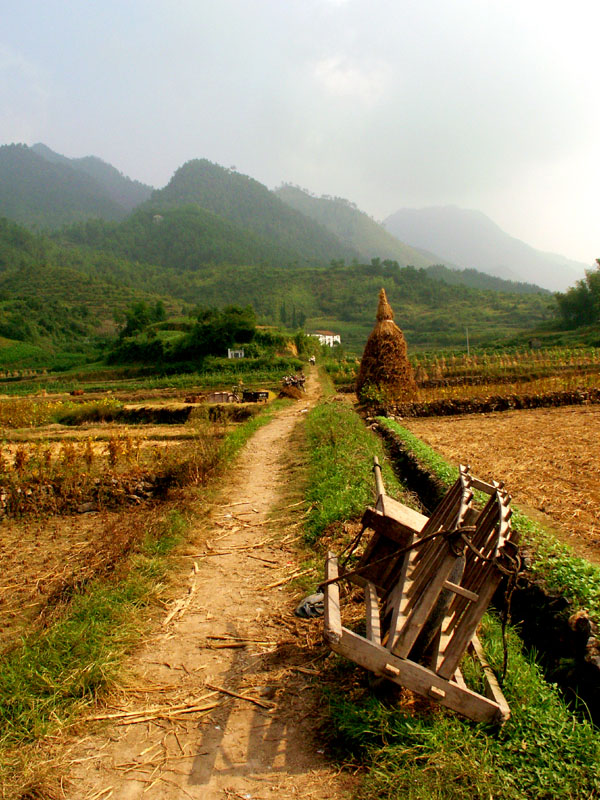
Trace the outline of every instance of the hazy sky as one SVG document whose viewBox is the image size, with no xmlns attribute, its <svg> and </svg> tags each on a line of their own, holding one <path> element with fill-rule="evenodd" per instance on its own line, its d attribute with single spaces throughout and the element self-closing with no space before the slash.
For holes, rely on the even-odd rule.
<svg viewBox="0 0 600 800">
<path fill-rule="evenodd" d="M 128 175 L 160 188 L 180 164 L 201 156 L 251 175 L 271 187 L 287 180 L 313 191 L 349 198 L 379 220 L 401 207 L 453 204 L 484 211 L 509 233 L 539 248 L 559 252 L 590 265 L 600 254 L 600 3 L 591 0 L 304 0 L 0 0 L 0 143 L 41 141 L 66 156 L 98 155 Z"/>
</svg>

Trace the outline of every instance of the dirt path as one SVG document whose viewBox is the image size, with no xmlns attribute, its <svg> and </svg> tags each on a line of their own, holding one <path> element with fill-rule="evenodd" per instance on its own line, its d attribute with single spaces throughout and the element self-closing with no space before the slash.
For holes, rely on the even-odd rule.
<svg viewBox="0 0 600 800">
<path fill-rule="evenodd" d="M 270 512 L 281 503 L 280 486 L 287 480 L 285 458 L 293 428 L 318 395 L 316 376 L 310 376 L 308 399 L 282 412 L 250 440 L 225 484 L 212 514 L 209 529 L 198 529 L 193 537 L 190 564 L 197 563 L 198 573 L 183 572 L 180 598 L 160 626 L 127 666 L 130 686 L 106 713 L 123 714 L 127 708 L 145 715 L 146 720 L 124 725 L 135 717 L 126 717 L 85 737 L 71 750 L 68 799 L 160 800 L 242 798 L 257 800 L 264 798 L 341 798 L 349 784 L 325 758 L 316 733 L 322 717 L 319 695 L 311 684 L 320 659 L 327 655 L 320 643 L 321 622 L 303 622 L 292 616 L 294 599 L 286 588 L 274 586 L 298 566 L 293 543 L 301 528 L 266 524 Z M 189 713 L 184 706 L 199 706 L 205 710 Z M 222 689 L 253 699 L 240 699 L 224 693 Z M 173 611 L 182 606 L 180 613 L 164 624 Z M 192 555 L 211 552 L 202 559 Z"/>
</svg>

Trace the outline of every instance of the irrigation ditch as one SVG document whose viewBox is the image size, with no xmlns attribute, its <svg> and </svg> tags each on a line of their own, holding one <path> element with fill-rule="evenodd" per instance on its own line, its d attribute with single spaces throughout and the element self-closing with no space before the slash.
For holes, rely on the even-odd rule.
<svg viewBox="0 0 600 800">
<path fill-rule="evenodd" d="M 598 629 L 585 610 L 577 609 L 568 597 L 549 588 L 543 579 L 528 568 L 530 560 L 526 544 L 523 550 L 523 569 L 509 600 L 510 606 L 507 610 L 507 587 L 505 582 L 501 583 L 491 603 L 500 613 L 508 610 L 512 624 L 516 627 L 527 650 L 534 655 L 547 680 L 558 685 L 570 706 L 576 711 L 581 711 L 583 706 L 595 724 L 600 727 L 600 640 Z M 418 496 L 425 509 L 430 512 L 446 493 L 447 486 L 422 463 L 392 431 L 375 422 L 372 427 L 383 439 L 395 472 L 404 485 Z"/>
</svg>

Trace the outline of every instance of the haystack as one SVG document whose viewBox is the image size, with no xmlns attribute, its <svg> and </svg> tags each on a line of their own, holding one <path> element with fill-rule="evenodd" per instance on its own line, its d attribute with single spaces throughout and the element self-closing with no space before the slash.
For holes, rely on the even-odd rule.
<svg viewBox="0 0 600 800">
<path fill-rule="evenodd" d="M 375 326 L 367 341 L 361 361 L 357 382 L 357 393 L 363 400 L 369 393 L 370 388 L 384 400 L 390 402 L 414 398 L 417 389 L 412 368 L 407 356 L 407 346 L 403 333 L 393 320 L 394 315 L 383 288 L 380 292 Z"/>
</svg>

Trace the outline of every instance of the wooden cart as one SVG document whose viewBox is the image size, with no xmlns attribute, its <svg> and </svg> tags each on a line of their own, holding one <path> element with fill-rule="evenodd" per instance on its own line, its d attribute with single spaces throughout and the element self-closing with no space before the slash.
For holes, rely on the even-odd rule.
<svg viewBox="0 0 600 800">
<path fill-rule="evenodd" d="M 516 536 L 510 525 L 510 498 L 499 483 L 488 484 L 472 476 L 467 467 L 461 466 L 458 479 L 429 518 L 385 495 L 379 464 L 376 458 L 374 468 L 377 490 L 376 507 L 367 509 L 363 518 L 363 529 L 373 532 L 358 566 L 347 572 L 348 580 L 364 589 L 366 635 L 361 635 L 342 625 L 339 582 L 343 577 L 336 554 L 328 553 L 324 586 L 325 600 L 325 638 L 333 650 L 376 674 L 430 698 L 474 720 L 503 722 L 509 717 L 509 708 L 494 674 L 484 658 L 476 633 L 477 626 L 503 576 L 514 571 L 518 553 Z M 485 684 L 485 696 L 466 687 L 459 665 L 467 647 L 480 662 Z M 474 490 L 482 491 L 488 500 L 479 512 L 473 506 Z"/>
</svg>

